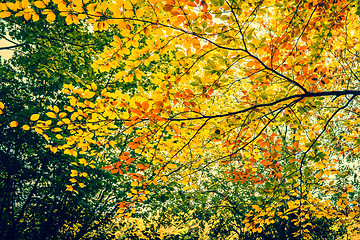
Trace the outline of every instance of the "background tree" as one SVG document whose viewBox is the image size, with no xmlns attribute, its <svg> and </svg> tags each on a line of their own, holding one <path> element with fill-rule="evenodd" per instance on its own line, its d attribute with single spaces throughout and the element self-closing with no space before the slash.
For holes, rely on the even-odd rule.
<svg viewBox="0 0 360 240">
<path fill-rule="evenodd" d="M 46 139 L 38 135 L 40 128 L 29 128 L 34 120 L 41 114 L 45 115 L 47 107 L 56 104 L 65 104 L 67 98 L 60 94 L 63 84 L 75 83 L 81 85 L 92 82 L 105 86 L 111 77 L 111 73 L 96 74 L 91 67 L 95 51 L 102 51 L 105 45 L 109 43 L 112 34 L 106 34 L 90 33 L 86 24 L 66 26 L 64 19 L 60 19 L 50 24 L 43 18 L 36 22 L 28 24 L 17 18 L 10 18 L 0 22 L 0 37 L 10 42 L 9 48 L 14 50 L 14 54 L 10 60 L 1 62 L 0 71 L 0 101 L 5 105 L 0 116 L 0 167 L 1 171 L 0 184 L 1 188 L 0 197 L 0 239 L 81 239 L 106 239 L 112 236 L 93 232 L 113 220 L 116 210 L 116 200 L 125 195 L 121 190 L 127 185 L 121 186 L 122 182 L 115 175 L 96 168 L 97 164 L 97 158 L 93 156 L 87 156 L 82 159 L 82 165 L 73 165 L 78 161 L 75 157 L 66 155 L 46 146 L 50 137 L 53 143 L 60 137 L 56 131 L 50 133 Z M 79 176 L 78 187 L 78 195 L 71 191 L 71 176 Z"/>
</svg>

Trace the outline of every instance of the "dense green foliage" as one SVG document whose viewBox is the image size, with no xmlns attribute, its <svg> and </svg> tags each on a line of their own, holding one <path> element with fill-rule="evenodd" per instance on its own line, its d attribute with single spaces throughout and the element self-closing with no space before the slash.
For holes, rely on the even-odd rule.
<svg viewBox="0 0 360 240">
<path fill-rule="evenodd" d="M 114 217 L 116 210 L 115 199 L 120 198 L 124 195 L 118 188 L 117 176 L 96 168 L 81 165 L 73 167 L 72 162 L 77 161 L 74 157 L 65 155 L 60 152 L 54 153 L 45 147 L 49 142 L 33 130 L 29 131 L 22 130 L 22 126 L 31 125 L 30 116 L 35 113 L 39 114 L 46 112 L 47 106 L 54 104 L 60 104 L 65 100 L 59 93 L 64 83 L 84 84 L 88 82 L 99 82 L 106 85 L 106 74 L 96 74 L 91 67 L 93 51 L 102 50 L 104 45 L 108 43 L 110 36 L 103 35 L 96 38 L 82 26 L 65 27 L 64 22 L 60 20 L 50 25 L 44 21 L 27 24 L 14 18 L 9 20 L 0 22 L 0 35 L 19 45 L 14 49 L 14 54 L 10 60 L 1 62 L 0 69 L 0 100 L 5 106 L 0 120 L 0 239 L 86 239 L 87 234 L 91 233 L 89 239 L 94 239 L 93 232 L 103 225 L 108 223 Z M 85 172 L 89 174 L 82 176 L 84 187 L 77 193 L 66 191 L 69 181 L 70 169 L 75 169 L 80 173 Z M 18 127 L 12 128 L 8 126 L 11 121 L 15 121 L 19 123 Z M 96 161 L 96 157 L 86 157 L 87 162 Z M 100 239 L 106 239 L 103 234 Z"/>
</svg>

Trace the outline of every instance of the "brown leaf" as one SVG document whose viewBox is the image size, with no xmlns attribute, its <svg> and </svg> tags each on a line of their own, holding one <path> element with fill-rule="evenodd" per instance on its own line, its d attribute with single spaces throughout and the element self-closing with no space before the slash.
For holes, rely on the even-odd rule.
<svg viewBox="0 0 360 240">
<path fill-rule="evenodd" d="M 166 4 L 163 8 L 163 10 L 167 11 L 171 11 L 174 7 L 174 5 L 172 5 Z"/>
</svg>

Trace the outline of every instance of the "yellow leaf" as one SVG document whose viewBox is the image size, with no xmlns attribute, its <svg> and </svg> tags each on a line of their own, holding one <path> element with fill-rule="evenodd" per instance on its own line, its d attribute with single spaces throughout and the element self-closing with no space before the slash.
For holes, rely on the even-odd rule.
<svg viewBox="0 0 360 240">
<path fill-rule="evenodd" d="M 78 23 L 79 25 L 79 20 L 77 16 L 73 15 L 71 15 L 72 19 L 72 22 L 77 25 Z"/>
<path fill-rule="evenodd" d="M 73 23 L 72 16 L 73 15 L 68 15 L 65 20 L 67 25 L 71 25 Z"/>
<path fill-rule="evenodd" d="M 18 126 L 18 122 L 14 121 L 13 120 L 10 124 L 10 127 L 17 127 Z"/>
<path fill-rule="evenodd" d="M 85 14 L 78 14 L 77 18 L 78 16 L 78 19 L 84 19 L 88 16 Z"/>
<path fill-rule="evenodd" d="M 252 208 L 257 211 L 262 209 L 257 205 L 252 205 Z"/>
<path fill-rule="evenodd" d="M 56 137 L 58 139 L 63 139 L 63 136 L 59 134 L 56 134 L 55 138 Z"/>
<path fill-rule="evenodd" d="M 57 117 L 55 113 L 51 112 L 47 112 L 46 115 L 51 118 L 56 118 Z"/>
<path fill-rule="evenodd" d="M 84 158 L 80 158 L 82 159 L 79 159 L 79 163 L 85 165 L 89 164 L 88 163 Z"/>
<path fill-rule="evenodd" d="M 35 1 L 34 4 L 37 8 L 46 8 L 46 6 L 44 2 L 42 1 Z"/>
<path fill-rule="evenodd" d="M 48 22 L 52 22 L 56 19 L 56 15 L 52 12 L 48 14 L 46 18 L 46 19 Z"/>
<path fill-rule="evenodd" d="M 124 1 L 124 8 L 127 9 L 132 9 L 133 7 L 133 6 L 130 1 Z"/>
<path fill-rule="evenodd" d="M 78 171 L 76 170 L 71 170 L 71 175 L 69 176 L 74 177 L 78 175 Z"/>
<path fill-rule="evenodd" d="M 83 188 L 85 187 L 84 183 L 79 183 L 79 185 L 82 189 Z"/>
<path fill-rule="evenodd" d="M 67 114 L 65 112 L 61 112 L 59 115 L 60 118 L 62 118 L 66 116 Z"/>
<path fill-rule="evenodd" d="M 27 125 L 23 125 L 22 127 L 24 131 L 25 130 L 26 131 L 30 129 L 31 128 Z"/>
<path fill-rule="evenodd" d="M 72 156 L 77 157 L 78 156 L 78 152 L 77 151 L 73 151 L 71 154 Z"/>
<path fill-rule="evenodd" d="M 137 181 L 133 181 L 132 183 L 131 181 L 131 186 L 133 187 L 138 186 L 138 182 Z"/>
<path fill-rule="evenodd" d="M 168 180 L 166 176 L 162 176 L 161 179 L 163 182 L 167 182 Z"/>
<path fill-rule="evenodd" d="M 73 113 L 70 118 L 72 120 L 70 121 L 75 121 L 78 115 L 77 113 Z"/>
<path fill-rule="evenodd" d="M 66 187 L 67 187 L 65 191 L 74 191 L 73 187 L 70 185 L 66 185 Z"/>
<path fill-rule="evenodd" d="M 40 115 L 41 114 L 33 114 L 32 116 L 31 114 L 30 120 L 33 121 L 37 121 L 39 119 Z"/>
<path fill-rule="evenodd" d="M 131 10 L 127 10 L 129 11 L 125 11 L 124 16 L 127 18 L 131 18 L 134 14 L 135 13 Z"/>
<path fill-rule="evenodd" d="M 80 173 L 79 176 L 86 177 L 89 175 L 85 172 L 82 173 Z"/>
<path fill-rule="evenodd" d="M 95 92 L 89 91 L 87 88 L 84 92 L 83 96 L 81 97 L 84 98 L 92 98 L 95 94 Z"/>
<path fill-rule="evenodd" d="M 27 0 L 23 0 L 21 3 L 23 9 L 25 9 L 29 7 L 29 1 Z"/>
<path fill-rule="evenodd" d="M 32 15 L 29 13 L 25 13 L 24 16 L 25 20 L 27 20 L 28 21 L 31 17 Z"/>
<path fill-rule="evenodd" d="M 37 127 L 35 128 L 35 132 L 37 132 L 39 134 L 43 134 L 44 131 L 41 129 Z"/>
<path fill-rule="evenodd" d="M 97 85 L 95 83 L 91 83 L 92 90 L 95 91 L 97 90 Z"/>
<path fill-rule="evenodd" d="M 53 106 L 55 107 L 53 108 L 55 113 L 58 113 L 59 112 L 59 108 L 57 106 Z"/>
<path fill-rule="evenodd" d="M 9 9 L 13 11 L 17 11 L 17 5 L 16 4 L 11 2 L 7 2 L 6 4 Z"/>
<path fill-rule="evenodd" d="M 78 181 L 74 178 L 72 178 L 68 180 L 73 183 L 77 182 Z"/>
<path fill-rule="evenodd" d="M 177 168 L 177 165 L 172 163 L 168 163 L 170 164 L 167 164 L 167 168 L 172 169 Z"/>
<path fill-rule="evenodd" d="M 351 219 L 352 219 L 357 215 L 356 212 L 352 211 L 353 212 L 349 212 L 351 213 L 349 214 Z"/>
<path fill-rule="evenodd" d="M 39 15 L 35 14 L 32 15 L 33 22 L 35 22 L 39 20 Z"/>
<path fill-rule="evenodd" d="M 6 18 L 10 16 L 11 16 L 11 12 L 6 11 L 2 11 L 1 13 L 0 11 L 0 18 Z"/>
<path fill-rule="evenodd" d="M 51 147 L 50 150 L 55 154 L 57 151 L 57 147 Z"/>
<path fill-rule="evenodd" d="M 63 122 L 66 124 L 70 124 L 71 120 L 70 122 L 70 119 L 66 118 L 62 120 L 64 121 Z"/>
<path fill-rule="evenodd" d="M 126 28 L 124 29 L 119 33 L 124 37 L 126 37 L 130 35 L 130 30 Z"/>
<path fill-rule="evenodd" d="M 4 109 L 4 105 L 0 100 L 0 109 Z"/>
</svg>

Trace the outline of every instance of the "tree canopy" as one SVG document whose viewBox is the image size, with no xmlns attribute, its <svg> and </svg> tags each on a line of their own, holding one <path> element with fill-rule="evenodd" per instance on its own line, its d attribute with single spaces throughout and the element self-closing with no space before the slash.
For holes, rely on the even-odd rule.
<svg viewBox="0 0 360 240">
<path fill-rule="evenodd" d="M 61 19 L 68 29 L 81 24 L 93 36 L 95 46 L 101 39 L 102 34 L 112 38 L 109 44 L 90 53 L 93 70 L 107 78 L 99 82 L 89 80 L 87 75 L 77 76 L 79 82 L 65 83 L 60 95 L 67 99 L 60 104 L 49 104 L 49 111 L 28 116 L 32 123 L 26 129 L 37 132 L 48 140 L 47 147 L 54 153 L 60 151 L 77 159 L 76 166 L 89 165 L 85 157 L 94 156 L 94 167 L 102 168 L 120 176 L 130 184 L 126 198 L 118 202 L 118 215 L 126 218 L 152 208 L 169 207 L 185 196 L 190 196 L 189 205 L 230 209 L 237 215 L 237 226 L 241 231 L 261 236 L 267 227 L 277 222 L 288 222 L 287 227 L 276 231 L 290 231 L 292 237 L 313 238 L 316 220 L 331 221 L 341 227 L 358 218 L 359 212 L 357 171 L 359 151 L 359 52 L 360 9 L 358 1 L 292 0 L 287 1 L 273 0 L 232 1 L 226 0 L 134 0 L 128 1 L 56 0 L 22 1 L 0 3 L 0 17 L 19 19 L 29 25 L 40 20 L 51 26 L 55 20 Z M 73 168 L 67 190 L 78 192 L 82 185 L 78 172 Z M 88 44 L 89 39 L 81 39 L 74 35 L 74 44 Z M 9 127 L 19 128 L 15 119 Z M 75 69 L 83 66 L 72 65 Z"/>
</svg>

